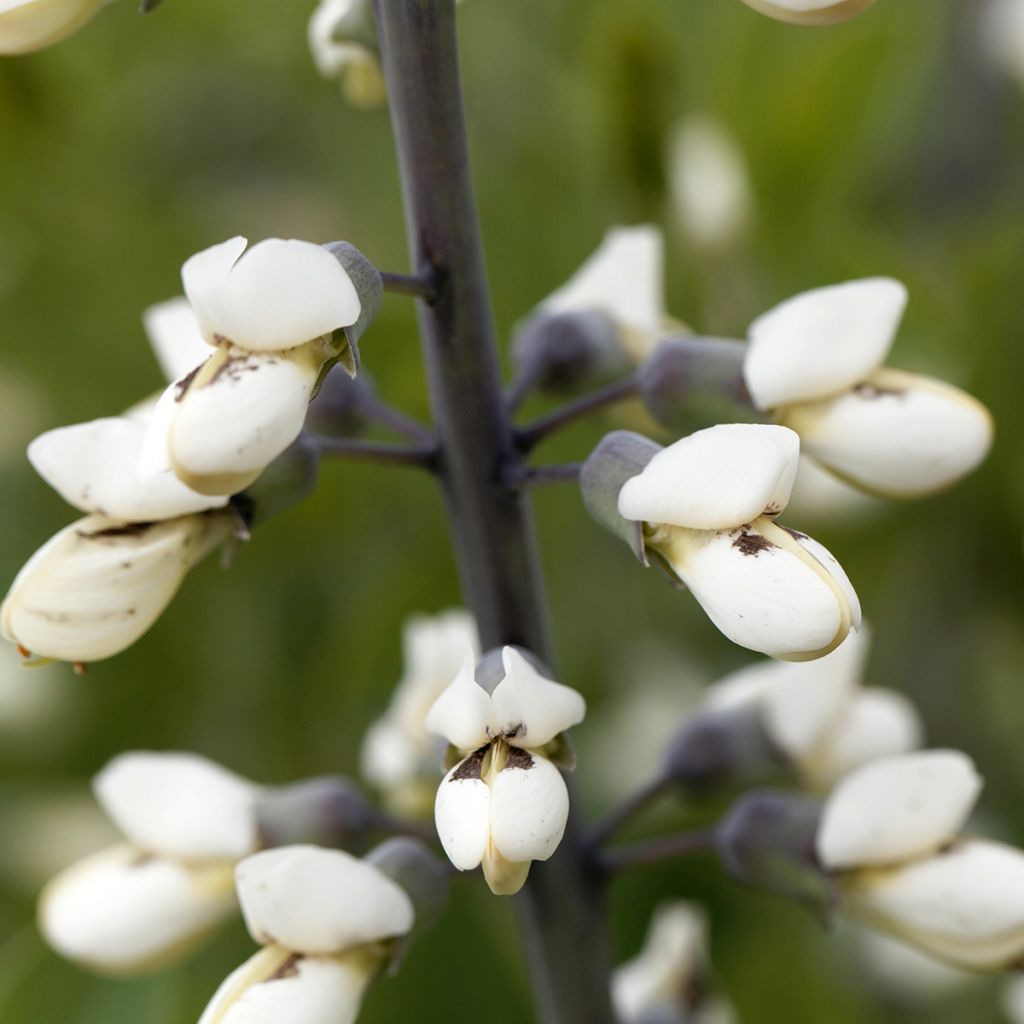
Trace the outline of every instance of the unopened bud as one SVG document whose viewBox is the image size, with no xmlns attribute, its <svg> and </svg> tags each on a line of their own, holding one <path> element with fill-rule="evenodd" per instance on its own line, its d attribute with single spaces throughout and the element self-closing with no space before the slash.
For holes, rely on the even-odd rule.
<svg viewBox="0 0 1024 1024">
<path fill-rule="evenodd" d="M 264 791 L 257 807 L 257 820 L 263 847 L 277 847 L 296 844 L 307 844 L 351 850 L 365 848 L 369 835 L 381 825 L 380 815 L 352 781 L 342 776 L 324 776 Z"/>
<path fill-rule="evenodd" d="M 317 433 L 329 436 L 352 436 L 361 433 L 373 420 L 372 410 L 376 402 L 376 392 L 369 375 L 362 371 L 356 379 L 341 371 L 322 374 L 317 392 L 309 407 L 307 414 L 307 426 Z"/>
<path fill-rule="evenodd" d="M 272 461 L 255 481 L 233 499 L 233 503 L 242 516 L 247 526 L 257 525 L 272 518 L 308 497 L 316 488 L 319 463 L 319 453 L 313 441 L 301 434 L 289 447 Z"/>
</svg>

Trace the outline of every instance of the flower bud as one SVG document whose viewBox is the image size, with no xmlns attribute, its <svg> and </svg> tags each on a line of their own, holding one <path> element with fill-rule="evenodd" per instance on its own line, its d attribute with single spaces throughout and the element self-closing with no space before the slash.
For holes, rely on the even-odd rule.
<svg viewBox="0 0 1024 1024">
<path fill-rule="evenodd" d="M 372 6 L 369 0 L 322 0 L 309 21 L 308 40 L 317 69 L 324 78 L 340 79 L 345 97 L 354 108 L 369 109 L 386 102 L 386 86 L 381 69 Z"/>
<path fill-rule="evenodd" d="M 26 53 L 41 49 L 60 41 L 75 32 L 93 17 L 107 0 L 14 0 L 0 8 L 0 55 L 12 55 Z"/>
<path fill-rule="evenodd" d="M 233 506 L 242 513 L 246 525 L 250 527 L 268 521 L 311 495 L 316 488 L 320 455 L 316 444 L 308 435 L 300 434 L 297 439 L 269 463 L 262 473 L 243 492 L 232 499 Z"/>
<path fill-rule="evenodd" d="M 370 834 L 381 825 L 381 817 L 357 786 L 345 776 L 324 776 L 285 786 L 271 788 L 264 791 L 256 807 L 256 816 L 263 847 L 279 847 L 302 843 L 351 850 L 365 847 Z"/>
<path fill-rule="evenodd" d="M 176 593 L 188 569 L 231 533 L 231 517 L 223 513 L 204 513 L 153 523 L 124 524 L 93 514 L 65 528 L 36 552 L 16 577 L 0 609 L 0 627 L 3 637 L 37 656 L 84 663 L 110 657 L 131 645 L 150 628 Z"/>
<path fill-rule="evenodd" d="M 801 25 L 816 26 L 830 25 L 847 20 L 862 12 L 873 4 L 875 0 L 743 0 L 746 4 L 755 10 L 777 20 Z"/>
<path fill-rule="evenodd" d="M 343 371 L 333 369 L 321 376 L 320 385 L 309 407 L 307 414 L 307 426 L 314 432 L 329 436 L 351 436 L 359 434 L 372 423 L 376 392 L 368 374 L 364 371 L 354 378 Z"/>
</svg>

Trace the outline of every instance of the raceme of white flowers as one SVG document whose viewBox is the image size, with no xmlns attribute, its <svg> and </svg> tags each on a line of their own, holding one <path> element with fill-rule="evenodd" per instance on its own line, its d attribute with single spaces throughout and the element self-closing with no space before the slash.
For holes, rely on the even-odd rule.
<svg viewBox="0 0 1024 1024">
<path fill-rule="evenodd" d="M 690 590 L 717 627 L 734 643 L 779 659 L 803 660 L 822 656 L 837 647 L 860 622 L 860 606 L 852 586 L 835 558 L 815 540 L 777 524 L 776 517 L 786 507 L 798 464 L 799 438 L 789 428 L 758 424 L 724 424 L 699 431 L 658 452 L 641 472 L 627 481 L 619 493 L 618 508 L 623 518 L 644 523 L 645 543 Z"/>
<path fill-rule="evenodd" d="M 26 53 L 41 49 L 60 41 L 82 27 L 109 0 L 1 0 L 0 5 L 0 55 L 12 55 Z"/>
<path fill-rule="evenodd" d="M 881 366 L 891 347 L 908 298 L 903 284 L 888 278 L 869 278 L 803 292 L 761 315 L 749 328 L 749 347 L 742 372 L 754 404 L 799 434 L 804 451 L 837 475 L 870 491 L 891 497 L 916 497 L 947 487 L 978 466 L 992 445 L 992 420 L 986 408 L 965 392 L 933 378 Z"/>
<path fill-rule="evenodd" d="M 981 782 L 970 759 L 957 751 L 931 750 L 878 759 L 846 775 L 826 802 L 815 845 L 821 866 L 834 873 L 840 897 L 840 909 L 854 919 L 888 933 L 952 965 L 972 970 L 1001 971 L 1019 963 L 1024 953 L 1024 852 L 1002 843 L 959 835 L 980 791 Z"/>
<path fill-rule="evenodd" d="M 549 859 L 562 839 L 569 811 L 569 794 L 558 768 L 547 757 L 561 733 L 584 719 L 585 703 L 579 692 L 544 677 L 514 648 L 505 647 L 501 653 L 505 676 L 490 694 L 474 680 L 474 660 L 467 656 L 458 675 L 435 702 L 427 715 L 426 728 L 444 738 L 464 755 L 439 784 L 435 805 L 435 820 L 441 843 L 454 866 L 463 872 L 481 866 L 488 885 L 498 896 L 516 893 L 525 882 L 531 861 Z"/>
<path fill-rule="evenodd" d="M 756 705 L 767 734 L 797 769 L 805 783 L 815 789 L 827 790 L 854 768 L 880 757 L 905 753 L 920 746 L 923 730 L 919 715 L 906 696 L 892 690 L 859 686 L 869 646 L 869 633 L 864 627 L 850 634 L 836 650 L 816 661 L 798 663 L 773 661 L 755 664 L 736 671 L 707 690 L 704 707 L 715 711 Z"/>
<path fill-rule="evenodd" d="M 418 615 L 407 620 L 403 629 L 404 673 L 383 716 L 370 726 L 365 734 L 361 751 L 361 774 L 381 792 L 394 811 L 420 816 L 428 812 L 433 805 L 444 742 L 426 729 L 426 718 L 431 706 L 457 674 L 468 652 L 475 662 L 480 652 L 476 626 L 472 615 L 465 610 L 453 609 L 434 616 Z"/>
<path fill-rule="evenodd" d="M 356 1019 L 365 989 L 388 956 L 388 941 L 409 932 L 414 922 L 414 907 L 406 892 L 379 869 L 344 852 L 311 846 L 289 846 L 257 853 L 240 862 L 236 872 L 238 896 L 250 935 L 264 947 L 222 983 L 201 1017 L 199 1024 L 280 1024 L 285 1021 L 307 1024 L 349 1024 Z"/>
<path fill-rule="evenodd" d="M 48 884 L 40 897 L 39 920 L 44 937 L 56 951 L 97 971 L 124 974 L 160 968 L 187 950 L 236 910 L 232 876 L 236 861 L 256 850 L 258 842 L 255 808 L 260 789 L 256 785 L 203 758 L 192 754 L 133 752 L 116 757 L 94 778 L 94 792 L 102 807 L 126 837 L 126 842 L 98 853 L 66 869 Z"/>
<path fill-rule="evenodd" d="M 180 377 L 162 394 L 143 445 L 139 472 L 144 479 L 172 470 L 183 483 L 202 494 L 233 494 L 245 488 L 298 436 L 323 366 L 347 353 L 347 342 L 335 340 L 337 333 L 359 321 L 362 305 L 354 283 L 340 261 L 325 247 L 297 240 L 267 239 L 248 249 L 246 238 L 235 237 L 191 256 L 182 267 L 182 281 L 203 339 L 216 350 L 201 367 Z"/>
<path fill-rule="evenodd" d="M 308 28 L 308 40 L 316 68 L 324 78 L 340 80 L 345 97 L 352 106 L 360 108 L 375 108 L 386 101 L 387 93 L 378 53 L 367 41 L 374 35 L 372 4 L 366 0 L 321 0 L 311 17 Z"/>
<path fill-rule="evenodd" d="M 829 25 L 846 20 L 860 13 L 872 5 L 876 0 L 743 0 L 748 6 L 777 20 L 803 25 Z"/>
<path fill-rule="evenodd" d="M 694 904 L 678 901 L 660 905 L 652 917 L 642 950 L 637 956 L 615 969 L 611 980 L 613 1001 L 618 1020 L 625 1024 L 645 1024 L 649 1021 L 685 1021 L 689 1024 L 733 1024 L 736 1016 L 727 1002 L 706 992 L 704 984 L 707 969 L 707 921 L 705 913 Z"/>
</svg>

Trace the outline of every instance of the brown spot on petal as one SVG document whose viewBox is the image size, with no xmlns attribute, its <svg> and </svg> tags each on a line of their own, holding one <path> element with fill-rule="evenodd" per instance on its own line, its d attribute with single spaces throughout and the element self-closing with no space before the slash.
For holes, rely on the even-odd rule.
<svg viewBox="0 0 1024 1024">
<path fill-rule="evenodd" d="M 140 536 L 154 526 L 155 522 L 139 522 L 103 529 L 90 533 L 77 531 L 79 536 L 88 539 L 130 536 Z"/>
<path fill-rule="evenodd" d="M 483 761 L 486 754 L 489 749 L 489 745 L 485 745 L 466 757 L 457 767 L 449 781 L 451 782 L 465 780 L 477 780 L 481 778 Z"/>
<path fill-rule="evenodd" d="M 517 768 L 523 770 L 527 770 L 533 767 L 534 763 L 534 759 L 528 751 L 515 747 L 510 747 L 506 762 L 502 770 L 506 770 L 512 768 Z"/>
<path fill-rule="evenodd" d="M 249 356 L 230 356 L 218 367 L 211 378 L 206 382 L 207 386 L 214 385 L 222 376 L 232 383 L 238 381 L 244 372 L 257 372 L 260 368 L 259 364 L 251 360 Z"/>
<path fill-rule="evenodd" d="M 881 386 L 870 382 L 861 382 L 853 387 L 852 391 L 859 397 L 866 400 L 876 400 L 885 397 L 903 397 L 906 393 L 905 389 Z"/>
<path fill-rule="evenodd" d="M 780 523 L 779 526 L 788 534 L 798 541 L 808 539 L 808 535 L 804 533 L 785 526 Z"/>
<path fill-rule="evenodd" d="M 21 657 L 26 659 L 31 657 L 32 652 L 23 645 L 18 643 L 16 647 L 18 653 Z"/>
<path fill-rule="evenodd" d="M 144 867 L 155 861 L 158 857 L 151 852 L 139 850 L 135 857 L 133 857 L 127 866 L 132 869 L 136 869 Z"/>
<path fill-rule="evenodd" d="M 179 404 L 184 398 L 197 374 L 205 364 L 205 362 L 193 369 L 180 380 L 176 385 L 176 391 L 174 401 Z"/>
<path fill-rule="evenodd" d="M 299 963 L 304 959 L 304 955 L 299 953 L 293 953 L 279 966 L 277 970 L 266 979 L 269 982 L 285 979 L 298 975 L 299 971 Z"/>
<path fill-rule="evenodd" d="M 755 557 L 762 552 L 775 546 L 767 538 L 757 533 L 743 531 L 733 541 L 732 546 L 740 551 L 743 555 Z"/>
<path fill-rule="evenodd" d="M 87 664 L 80 661 L 73 662 L 73 670 L 76 675 L 83 676 L 87 674 L 88 668 Z"/>
</svg>

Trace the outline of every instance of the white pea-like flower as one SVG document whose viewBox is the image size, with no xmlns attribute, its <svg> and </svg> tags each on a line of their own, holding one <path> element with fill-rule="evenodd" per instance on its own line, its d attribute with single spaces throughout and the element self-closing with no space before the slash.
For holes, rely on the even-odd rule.
<svg viewBox="0 0 1024 1024">
<path fill-rule="evenodd" d="M 743 0 L 746 4 L 755 10 L 776 20 L 810 26 L 834 24 L 851 18 L 872 6 L 875 0 Z"/>
<path fill-rule="evenodd" d="M 63 955 L 101 972 L 127 974 L 159 968 L 181 955 L 234 912 L 233 873 L 235 861 L 256 849 L 258 842 L 255 808 L 260 789 L 254 784 L 205 759 L 192 754 L 132 752 L 113 759 L 93 781 L 97 800 L 128 840 L 71 866 L 48 883 L 39 900 L 40 929 L 51 946 Z"/>
<path fill-rule="evenodd" d="M 970 759 L 957 751 L 933 750 L 880 759 L 860 767 L 842 780 L 826 803 L 816 837 L 817 858 L 823 867 L 834 874 L 842 910 L 855 920 L 888 933 L 949 964 L 967 969 L 997 971 L 1010 967 L 1024 957 L 1024 852 L 1001 843 L 959 836 L 982 784 Z"/>
<path fill-rule="evenodd" d="M 815 789 L 828 789 L 853 769 L 877 758 L 909 752 L 920 745 L 923 729 L 917 710 L 902 694 L 886 689 L 861 687 L 860 682 L 869 644 L 869 632 L 863 625 L 830 654 L 810 662 L 762 662 L 738 670 L 708 689 L 703 706 L 711 711 L 756 706 L 768 737 L 798 770 L 805 783 Z"/>
<path fill-rule="evenodd" d="M 171 469 L 185 485 L 204 494 L 232 494 L 245 488 L 298 436 L 323 366 L 345 350 L 347 342 L 336 340 L 336 333 L 357 323 L 362 309 L 360 297 L 347 270 L 327 248 L 303 241 L 267 239 L 246 250 L 247 240 L 239 236 L 193 255 L 182 267 L 182 280 L 202 338 L 215 350 L 204 363 L 180 377 L 160 396 L 140 455 L 139 472 L 145 478 Z"/>
<path fill-rule="evenodd" d="M 311 17 L 308 27 L 308 41 L 317 70 L 325 78 L 339 80 L 345 97 L 352 106 L 365 109 L 377 107 L 386 101 L 387 91 L 377 51 L 370 43 L 374 33 L 372 6 L 367 0 L 322 0 Z"/>
<path fill-rule="evenodd" d="M 388 941 L 407 933 L 414 923 L 414 908 L 407 893 L 379 869 L 344 852 L 309 846 L 290 846 L 258 853 L 240 862 L 236 872 L 238 897 L 251 936 L 265 947 L 226 979 L 205 1010 L 198 1024 L 276 1024 L 284 1020 L 301 1024 L 349 1024 L 356 1019 L 365 989 L 386 959 Z"/>
<path fill-rule="evenodd" d="M 507 647 L 501 652 L 505 675 L 490 694 L 474 680 L 474 660 L 467 657 L 458 675 L 432 706 L 426 720 L 426 727 L 466 754 L 447 774 L 437 790 L 435 817 L 439 838 L 454 867 L 464 872 L 481 866 L 490 889 L 499 896 L 515 893 L 524 885 L 531 861 L 549 859 L 560 843 L 568 817 L 570 796 L 558 769 L 544 753 L 562 732 L 584 720 L 585 702 L 577 691 L 542 676 L 515 648 Z"/>
<path fill-rule="evenodd" d="M 36 51 L 56 43 L 70 35 L 86 24 L 108 0 L 4 0 L 0 5 L 0 55 L 14 55 Z"/>
<path fill-rule="evenodd" d="M 799 434 L 803 450 L 841 478 L 872 492 L 891 497 L 913 497 L 944 489 L 978 466 L 992 445 L 992 420 L 986 408 L 965 392 L 933 378 L 884 367 L 907 301 L 906 288 L 889 278 L 868 278 L 800 293 L 759 317 L 749 328 L 749 346 L 743 370 L 747 388 L 756 406 Z"/>
<path fill-rule="evenodd" d="M 417 615 L 406 621 L 403 631 L 404 673 L 393 694 L 387 710 L 366 732 L 361 749 L 361 770 L 364 777 L 380 790 L 391 806 L 398 812 L 419 815 L 428 812 L 433 802 L 443 750 L 443 740 L 426 729 L 426 718 L 431 706 L 457 674 L 468 652 L 475 660 L 479 653 L 479 644 L 475 622 L 470 612 L 454 609 L 433 616 Z"/>
<path fill-rule="evenodd" d="M 779 658 L 798 661 L 821 656 L 836 648 L 860 622 L 860 607 L 855 592 L 838 562 L 822 545 L 803 534 L 782 527 L 774 520 L 787 504 L 797 465 L 800 441 L 791 430 L 773 425 L 723 424 L 697 432 L 658 452 L 639 474 L 626 481 L 619 494 L 618 509 L 623 518 L 644 523 L 645 543 L 687 586 L 715 624 L 734 643 Z"/>
</svg>

